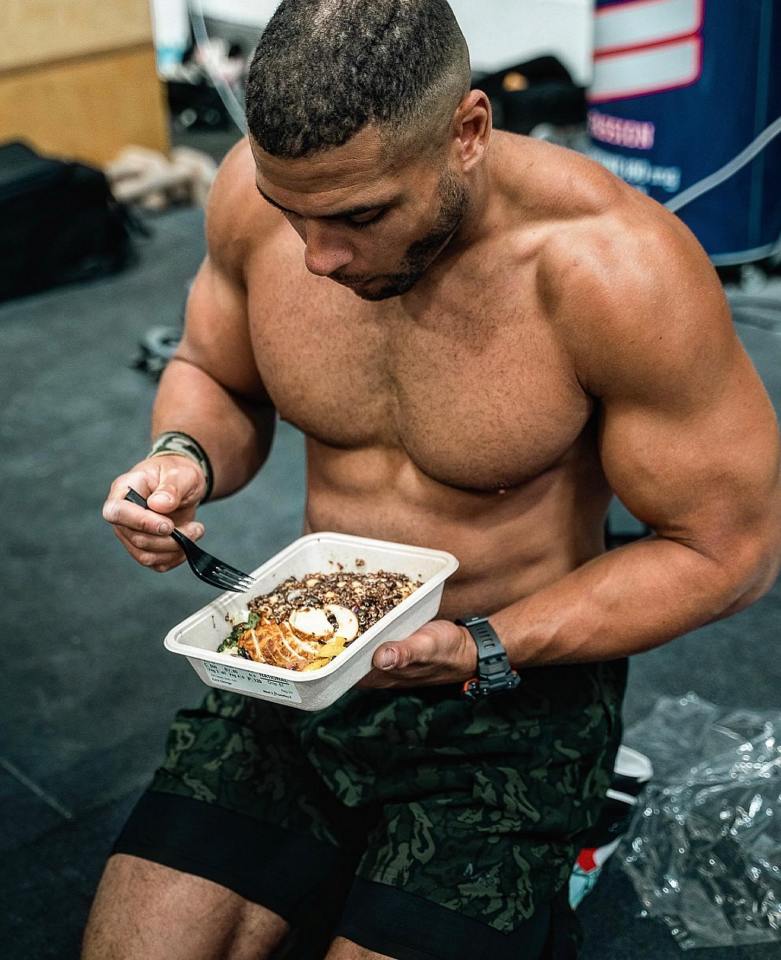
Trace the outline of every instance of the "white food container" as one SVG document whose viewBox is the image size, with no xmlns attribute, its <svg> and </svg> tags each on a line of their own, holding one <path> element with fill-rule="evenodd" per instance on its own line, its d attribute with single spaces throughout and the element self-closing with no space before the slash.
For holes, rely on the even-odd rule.
<svg viewBox="0 0 781 960">
<path fill-rule="evenodd" d="M 257 584 L 246 594 L 227 592 L 173 628 L 165 638 L 164 645 L 169 651 L 186 656 L 201 680 L 210 686 L 311 711 L 328 707 L 370 671 L 373 653 L 382 642 L 404 639 L 435 617 L 438 611 L 445 581 L 458 567 L 458 559 L 446 552 L 336 533 L 320 532 L 298 539 L 253 572 Z M 343 652 L 319 670 L 299 672 L 217 652 L 217 648 L 230 633 L 232 622 L 246 621 L 249 601 L 258 595 L 271 593 L 282 582 L 292 576 L 299 579 L 307 574 L 338 572 L 340 563 L 346 573 L 371 573 L 383 570 L 408 575 L 411 579 L 423 581 L 423 585 L 357 638 Z"/>
</svg>

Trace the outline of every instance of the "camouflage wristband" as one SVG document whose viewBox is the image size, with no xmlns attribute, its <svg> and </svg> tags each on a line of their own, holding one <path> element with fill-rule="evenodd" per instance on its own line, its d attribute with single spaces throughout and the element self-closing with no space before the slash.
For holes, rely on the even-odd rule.
<svg viewBox="0 0 781 960">
<path fill-rule="evenodd" d="M 205 451 L 195 439 L 186 433 L 178 431 L 166 431 L 156 438 L 147 457 L 171 455 L 178 455 L 187 457 L 194 461 L 203 471 L 206 482 L 205 492 L 200 502 L 206 502 L 210 497 L 213 487 L 213 472 L 209 458 Z"/>
</svg>

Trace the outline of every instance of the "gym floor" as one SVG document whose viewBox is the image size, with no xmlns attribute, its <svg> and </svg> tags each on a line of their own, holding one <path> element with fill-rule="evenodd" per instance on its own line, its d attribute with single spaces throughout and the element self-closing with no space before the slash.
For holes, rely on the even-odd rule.
<svg viewBox="0 0 781 960">
<path fill-rule="evenodd" d="M 146 452 L 154 383 L 132 366 L 140 339 L 152 325 L 177 325 L 188 284 L 203 254 L 202 214 L 185 208 L 149 219 L 153 236 L 141 243 L 139 263 L 118 276 L 83 286 L 72 286 L 0 306 L 3 457 L 1 461 L 3 614 L 7 628 L 5 666 L 0 677 L 2 744 L 0 751 L 0 900 L 3 904 L 0 938 L 6 960 L 74 959 L 91 898 L 112 840 L 160 757 L 168 723 L 178 706 L 197 703 L 204 690 L 186 661 L 164 651 L 160 640 L 171 627 L 214 595 L 184 567 L 162 577 L 133 564 L 99 515 L 111 479 Z M 628 724 L 646 715 L 659 696 L 694 692 L 720 705 L 777 709 L 781 675 L 778 641 L 781 584 L 748 611 L 633 659 L 625 716 Z M 246 569 L 253 567 L 299 535 L 303 503 L 303 443 L 296 430 L 281 424 L 269 464 L 248 488 L 230 500 L 205 507 L 206 548 Z M 615 857 L 580 911 L 588 934 L 585 960 L 624 960 L 628 955 L 659 960 L 678 957 L 679 949 L 661 923 L 639 917 L 641 907 Z M 741 323 L 736 325 L 777 406 L 781 406 L 781 325 Z M 778 955 L 778 944 L 711 950 L 709 960 L 767 960 Z M 764 289 L 781 305 L 781 281 Z"/>
</svg>

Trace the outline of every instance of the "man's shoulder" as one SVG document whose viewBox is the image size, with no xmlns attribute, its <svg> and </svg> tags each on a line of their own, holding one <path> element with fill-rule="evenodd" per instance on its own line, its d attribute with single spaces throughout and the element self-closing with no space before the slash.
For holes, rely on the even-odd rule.
<svg viewBox="0 0 781 960">
<path fill-rule="evenodd" d="M 242 269 L 248 259 L 258 248 L 273 241 L 286 222 L 283 216 L 262 198 L 257 189 L 255 177 L 255 165 L 246 136 L 233 146 L 221 163 L 210 192 L 206 214 L 206 232 L 210 256 L 237 270 Z"/>
<path fill-rule="evenodd" d="M 621 193 L 603 208 L 587 216 L 563 219 L 541 248 L 538 264 L 538 291 L 546 313 L 569 352 L 582 383 L 598 394 L 607 380 L 673 374 L 675 355 L 686 364 L 694 361 L 697 343 L 728 322 L 723 293 L 717 276 L 702 247 L 685 225 L 660 205 L 633 190 Z"/>
<path fill-rule="evenodd" d="M 655 284 L 665 281 L 666 270 L 662 269 L 665 254 L 690 256 L 693 237 L 676 217 L 587 157 L 572 150 L 527 137 L 503 134 L 499 159 L 502 205 L 510 248 L 518 253 L 519 261 L 535 261 L 539 296 L 552 316 L 559 316 L 575 296 L 596 303 L 613 291 L 637 284 L 643 278 Z"/>
<path fill-rule="evenodd" d="M 536 250 L 542 278 L 553 283 L 554 288 L 568 289 L 574 279 L 596 278 L 602 274 L 615 281 L 632 270 L 654 276 L 667 251 L 688 258 L 702 253 L 699 244 L 680 219 L 585 155 L 564 147 L 527 137 L 499 132 L 497 163 L 503 203 L 508 209 L 511 229 L 520 239 L 528 234 L 538 238 L 532 245 Z M 562 262 L 577 270 L 575 274 L 561 275 Z M 530 244 L 523 242 L 520 247 L 525 251 Z"/>
<path fill-rule="evenodd" d="M 540 247 L 538 262 L 539 282 L 547 300 L 556 305 L 586 296 L 594 306 L 627 305 L 626 295 L 633 291 L 635 299 L 659 294 L 677 283 L 685 274 L 700 273 L 707 263 L 696 240 L 684 225 L 658 204 L 640 194 L 630 197 L 619 195 L 600 207 L 583 212 L 562 210 L 562 216 L 551 222 Z M 627 314 L 621 310 L 615 312 L 616 319 Z"/>
</svg>

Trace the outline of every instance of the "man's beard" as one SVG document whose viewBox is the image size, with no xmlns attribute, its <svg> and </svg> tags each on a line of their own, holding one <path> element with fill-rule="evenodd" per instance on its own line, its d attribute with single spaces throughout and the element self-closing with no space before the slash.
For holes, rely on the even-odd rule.
<svg viewBox="0 0 781 960">
<path fill-rule="evenodd" d="M 351 289 L 360 297 L 368 301 L 378 301 L 402 295 L 412 289 L 459 227 L 465 216 L 469 203 L 467 190 L 454 174 L 447 170 L 441 178 L 438 187 L 440 209 L 433 227 L 423 238 L 411 244 L 407 250 L 398 272 L 378 277 L 384 284 L 376 290 L 365 290 L 360 283 Z"/>
</svg>

